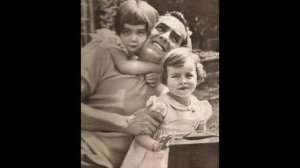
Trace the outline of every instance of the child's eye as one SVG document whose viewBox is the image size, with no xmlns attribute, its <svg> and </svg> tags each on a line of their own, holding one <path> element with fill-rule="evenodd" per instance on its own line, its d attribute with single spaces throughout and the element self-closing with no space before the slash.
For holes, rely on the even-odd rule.
<svg viewBox="0 0 300 168">
<path fill-rule="evenodd" d="M 123 35 L 128 36 L 131 34 L 131 31 L 127 29 L 124 29 L 122 32 Z"/>
<path fill-rule="evenodd" d="M 147 34 L 146 30 L 141 30 L 137 32 L 138 37 L 139 36 L 143 36 Z"/>
<path fill-rule="evenodd" d="M 192 74 L 189 74 L 185 75 L 189 78 L 191 78 L 195 76 Z"/>
</svg>

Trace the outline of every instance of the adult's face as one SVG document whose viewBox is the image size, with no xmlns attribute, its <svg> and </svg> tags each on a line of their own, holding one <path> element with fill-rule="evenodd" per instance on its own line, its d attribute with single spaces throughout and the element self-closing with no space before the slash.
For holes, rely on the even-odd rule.
<svg viewBox="0 0 300 168">
<path fill-rule="evenodd" d="M 142 61 L 152 62 L 155 63 L 159 63 L 161 59 L 165 56 L 168 51 L 174 48 L 180 47 L 183 41 L 187 36 L 187 33 L 185 28 L 183 24 L 176 18 L 172 16 L 161 16 L 158 21 L 157 23 L 151 31 L 151 32 L 148 38 L 141 49 L 138 54 L 140 57 Z"/>
</svg>

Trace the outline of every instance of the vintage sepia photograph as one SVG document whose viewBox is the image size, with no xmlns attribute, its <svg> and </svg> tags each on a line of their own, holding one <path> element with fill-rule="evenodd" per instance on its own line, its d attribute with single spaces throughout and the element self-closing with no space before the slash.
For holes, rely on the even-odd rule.
<svg viewBox="0 0 300 168">
<path fill-rule="evenodd" d="M 81 168 L 219 168 L 219 0 L 81 0 Z"/>
</svg>

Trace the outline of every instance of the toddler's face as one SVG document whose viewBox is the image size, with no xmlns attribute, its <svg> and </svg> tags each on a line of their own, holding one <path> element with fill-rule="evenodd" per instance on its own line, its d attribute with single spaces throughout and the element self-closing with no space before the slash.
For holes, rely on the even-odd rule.
<svg viewBox="0 0 300 168">
<path fill-rule="evenodd" d="M 172 94 L 177 96 L 180 97 L 187 97 L 191 95 L 194 91 L 196 89 L 197 81 L 197 76 L 195 63 L 193 59 L 189 58 L 187 58 L 187 59 L 183 66 L 178 68 L 170 66 L 167 67 L 167 86 Z"/>
<path fill-rule="evenodd" d="M 138 51 L 141 47 L 147 38 L 147 34 L 146 25 L 143 24 L 139 25 L 133 25 L 124 23 L 124 28 L 123 28 L 120 34 L 120 37 L 123 43 L 130 54 L 132 54 Z"/>
</svg>

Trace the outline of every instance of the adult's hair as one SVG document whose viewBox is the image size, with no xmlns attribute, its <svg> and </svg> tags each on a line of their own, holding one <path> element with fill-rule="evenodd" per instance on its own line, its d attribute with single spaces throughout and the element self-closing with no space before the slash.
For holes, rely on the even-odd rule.
<svg viewBox="0 0 300 168">
<path fill-rule="evenodd" d="M 179 68 L 184 66 L 184 64 L 189 57 L 193 59 L 195 62 L 195 66 L 197 74 L 197 80 L 199 81 L 203 79 L 205 77 L 202 72 L 204 71 L 203 69 L 199 69 L 200 67 L 196 65 L 199 64 L 200 64 L 200 60 L 198 56 L 199 55 L 194 54 L 189 48 L 185 47 L 180 47 L 173 49 L 162 59 L 161 64 L 162 73 L 161 78 L 161 82 L 166 85 L 167 83 L 168 74 L 167 69 L 168 66 Z"/>
<path fill-rule="evenodd" d="M 145 24 L 146 25 L 146 29 L 149 33 L 158 20 L 159 16 L 159 14 L 155 8 L 154 8 L 146 2 L 141 0 L 127 0 L 121 4 L 115 18 L 115 30 L 118 35 L 120 35 L 125 23 L 133 25 Z"/>
<path fill-rule="evenodd" d="M 185 19 L 183 14 L 181 12 L 175 11 L 171 11 L 169 12 L 168 12 L 164 15 L 167 16 L 172 16 L 179 20 L 184 26 L 185 27 L 186 35 L 183 39 L 182 43 L 181 44 L 182 47 L 186 47 L 188 46 L 189 36 L 190 33 L 189 32 L 187 20 Z"/>
</svg>

